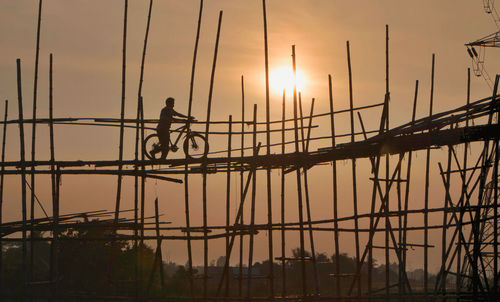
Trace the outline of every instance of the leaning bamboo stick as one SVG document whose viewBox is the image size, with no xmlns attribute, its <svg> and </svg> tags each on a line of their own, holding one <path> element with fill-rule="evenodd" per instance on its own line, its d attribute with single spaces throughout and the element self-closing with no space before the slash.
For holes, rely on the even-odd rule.
<svg viewBox="0 0 500 302">
<path fill-rule="evenodd" d="M 2 225 L 3 213 L 3 205 L 4 197 L 3 199 L 4 185 L 4 171 L 6 167 L 2 166 L 0 176 L 0 225 Z M 2 242 L 0 242 L 0 292 L 3 292 L 3 249 Z M 5 161 L 6 133 L 7 131 L 7 124 L 4 124 L 3 128 L 2 137 L 2 143 L 1 160 L 3 164 Z M 4 121 L 6 121 L 8 117 L 8 100 L 6 100 L 5 103 Z"/>
<path fill-rule="evenodd" d="M 269 85 L 269 69 L 268 46 L 267 24 L 266 1 L 262 0 L 263 13 L 264 31 L 265 67 L 265 84 L 266 106 L 266 154 L 271 155 L 270 144 L 271 146 L 270 137 L 270 108 Z M 269 299 L 271 300 L 275 296 L 274 285 L 274 269 L 273 246 L 273 234 L 271 228 L 268 231 L 268 250 L 269 280 Z M 267 214 L 269 227 L 272 223 L 272 193 L 271 170 L 269 166 L 266 170 L 267 198 Z"/>
<path fill-rule="evenodd" d="M 17 58 L 16 62 L 17 66 L 17 79 L 19 123 L 20 146 L 21 180 L 22 202 L 22 224 L 23 228 L 22 233 L 22 275 L 24 294 L 27 297 L 29 288 L 28 287 L 27 260 L 26 223 L 27 216 L 26 193 L 26 180 L 25 176 L 26 168 L 24 164 L 25 160 L 25 149 L 24 132 L 23 115 L 22 92 L 21 69 L 21 60 Z"/>
<path fill-rule="evenodd" d="M 287 290 L 286 289 L 286 258 L 286 233 L 283 228 L 281 231 L 281 255 L 282 261 L 281 265 L 282 271 L 282 285 L 281 296 L 286 297 Z M 284 225 L 285 223 L 285 172 L 284 174 L 285 169 L 283 166 L 281 169 L 281 224 Z M 285 110 L 286 106 L 286 98 L 285 89 L 283 89 L 282 106 L 282 130 L 285 126 L 285 122 L 286 112 Z M 283 129 L 281 132 L 281 153 L 285 155 L 285 132 Z"/>
<path fill-rule="evenodd" d="M 242 298 L 243 296 L 242 290 L 243 272 L 243 259 L 244 239 L 242 234 L 239 239 L 239 268 L 238 277 L 239 275 L 238 282 L 238 297 Z M 242 121 L 245 121 L 245 98 L 244 81 L 244 77 L 242 74 L 241 79 L 241 94 L 242 112 L 241 110 L 242 115 L 241 117 Z M 244 179 L 244 174 L 243 163 L 239 166 L 241 167 L 240 176 L 240 203 L 243 203 L 244 197 L 243 193 Z M 245 133 L 244 122 L 241 125 L 241 146 L 240 153 L 241 157 L 244 157 Z M 243 225 L 244 221 L 244 215 L 241 215 L 240 223 Z"/>
<path fill-rule="evenodd" d="M 353 103 L 352 74 L 351 62 L 350 51 L 350 46 L 349 41 L 346 42 L 347 50 L 348 76 L 349 76 L 349 93 L 350 115 L 351 137 L 351 141 L 353 144 L 355 140 L 354 131 L 354 113 L 353 109 L 354 107 Z M 358 212 L 357 189 L 356 164 L 356 159 L 352 159 L 351 163 L 353 191 L 353 212 L 356 216 Z M 355 236 L 356 260 L 356 265 L 358 269 L 360 265 L 359 239 L 359 235 L 356 231 Z M 357 293 L 359 297 L 361 294 L 361 277 L 358 282 Z M 355 228 L 359 227 L 357 219 L 354 219 Z"/>
<path fill-rule="evenodd" d="M 42 0 L 39 0 L 37 24 L 37 32 L 36 43 L 35 58 L 34 77 L 33 100 L 33 120 L 36 120 L 37 116 L 37 104 L 38 82 L 39 57 L 40 43 L 41 16 L 42 10 Z M 36 199 L 35 190 L 35 175 L 34 172 L 31 176 L 31 188 L 30 211 L 30 219 L 33 221 L 35 218 L 35 197 Z M 34 273 L 34 264 L 35 246 L 31 240 L 30 249 L 29 274 L 29 282 L 33 281 Z M 36 151 L 36 122 L 32 123 L 31 158 L 33 162 L 35 161 Z M 30 238 L 33 238 L 34 236 L 33 230 L 30 230 Z M 34 165 L 31 170 L 35 170 Z"/>
<path fill-rule="evenodd" d="M 52 293 L 53 297 L 57 297 L 58 287 L 58 278 L 57 280 L 58 272 L 58 243 L 59 231 L 57 227 L 59 223 L 59 215 L 58 184 L 56 181 L 56 176 L 55 165 L 51 164 L 51 181 L 52 199 L 53 221 L 54 227 L 52 231 L 53 240 L 51 242 L 50 274 L 50 279 L 53 283 L 52 288 Z M 50 53 L 49 62 L 49 117 L 50 121 L 49 126 L 49 131 L 50 159 L 52 164 L 55 160 L 54 125 L 53 120 L 53 55 Z"/>
<path fill-rule="evenodd" d="M 232 125 L 230 122 L 228 132 L 229 132 L 228 139 L 228 149 L 227 151 L 228 163 L 226 175 L 226 223 L 227 227 L 226 232 L 229 233 L 230 221 L 230 204 L 231 172 L 230 168 L 232 141 L 231 143 L 232 134 L 231 136 L 232 129 Z M 225 291 L 225 297 L 228 297 L 229 291 L 230 281 L 230 277 L 226 278 Z M 225 256 L 228 260 L 230 256 L 229 251 L 229 237 L 226 237 L 226 254 Z M 232 115 L 229 116 L 229 121 L 232 121 Z M 230 273 L 227 271 L 226 273 L 227 277 Z M 225 267 L 225 270 L 229 269 L 229 267 Z"/>
<path fill-rule="evenodd" d="M 333 195 L 333 206 L 334 228 L 334 247 L 335 253 L 334 253 L 336 261 L 335 266 L 335 280 L 336 294 L 339 298 L 341 296 L 340 277 L 340 265 L 339 261 L 340 249 L 339 245 L 338 218 L 338 205 L 337 170 L 336 162 L 335 159 L 332 163 Z M 335 132 L 335 127 L 333 97 L 332 79 L 331 75 L 328 75 L 329 87 L 329 96 L 330 110 L 332 113 L 330 116 L 331 135 L 332 143 L 332 148 L 336 147 Z"/>
<path fill-rule="evenodd" d="M 428 291 L 428 242 L 428 231 L 425 227 L 424 232 L 424 291 L 424 295 L 427 299 Z M 429 183 L 430 179 L 429 175 L 430 169 L 430 155 L 431 149 L 427 147 L 426 158 L 425 182 L 424 205 L 424 209 L 428 210 L 429 196 Z M 432 116 L 433 104 L 434 80 L 435 56 L 433 53 L 432 58 L 431 85 L 430 101 L 429 110 L 429 117 Z M 428 226 L 428 216 L 427 212 L 424 212 L 424 227 Z"/>
<path fill-rule="evenodd" d="M 119 160 L 118 168 L 121 169 L 122 167 L 121 163 L 123 159 L 123 151 L 124 129 L 125 102 L 126 94 L 126 67 L 127 33 L 128 4 L 128 0 L 124 0 L 124 8 L 123 27 L 122 50 L 122 60 L 121 91 L 121 98 L 120 121 L 119 146 L 119 151 L 118 162 Z M 115 221 L 118 221 L 120 208 L 121 196 L 122 176 L 118 174 L 117 183 L 117 188 L 115 206 Z"/>
<path fill-rule="evenodd" d="M 212 102 L 213 90 L 215 78 L 216 65 L 218 52 L 221 25 L 222 21 L 223 11 L 219 11 L 219 16 L 218 23 L 213 61 L 210 82 L 209 92 L 208 99 L 206 124 L 205 133 L 205 138 L 208 142 L 209 127 L 210 123 Z M 204 235 L 207 236 L 207 227 L 208 223 L 207 218 L 208 211 L 207 204 L 207 193 L 206 189 L 207 185 L 207 173 L 205 165 L 203 168 L 202 180 L 203 210 L 203 215 Z M 204 259 L 203 263 L 204 267 L 203 284 L 203 298 L 206 299 L 208 292 L 208 239 L 204 239 Z"/>
<path fill-rule="evenodd" d="M 247 288 L 246 300 L 248 301 L 252 296 L 252 272 L 253 264 L 254 242 L 254 235 L 255 215 L 255 211 L 256 189 L 257 191 L 256 182 L 256 177 L 257 175 L 255 169 L 253 172 L 254 177 L 252 179 L 251 205 L 250 226 L 249 250 L 248 255 Z M 257 142 L 256 125 L 254 122 L 253 133 L 253 137 L 252 144 L 255 150 L 257 150 Z M 253 117 L 253 121 L 256 122 L 257 118 L 257 104 L 254 104 Z M 254 156 L 256 155 L 256 151 L 254 151 Z"/>
<path fill-rule="evenodd" d="M 302 277 L 302 294 L 305 299 L 307 292 L 306 274 L 305 255 L 304 240 L 303 217 L 303 209 L 302 192 L 302 188 L 300 170 L 296 168 L 297 185 L 298 207 L 298 211 L 300 226 L 300 252 Z M 298 110 L 296 76 L 296 64 L 295 45 L 292 45 L 292 61 L 294 77 L 293 105 L 295 132 L 294 130 L 295 142 L 295 152 L 298 153 L 300 152 L 299 144 L 298 143 L 299 138 L 298 127 Z"/>
</svg>

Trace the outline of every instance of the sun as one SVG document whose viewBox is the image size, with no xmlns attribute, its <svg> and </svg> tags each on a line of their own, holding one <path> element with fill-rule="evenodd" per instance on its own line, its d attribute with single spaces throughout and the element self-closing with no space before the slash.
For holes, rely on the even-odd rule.
<svg viewBox="0 0 500 302">
<path fill-rule="evenodd" d="M 292 67 L 288 66 L 281 66 L 271 71 L 269 81 L 270 79 L 270 86 L 273 91 L 278 94 L 282 94 L 284 89 L 287 96 L 289 97 L 293 95 L 294 83 L 294 75 Z M 303 72 L 301 70 L 297 69 L 296 73 L 297 77 L 297 92 L 302 92 L 305 87 L 306 83 L 306 79 Z"/>
</svg>

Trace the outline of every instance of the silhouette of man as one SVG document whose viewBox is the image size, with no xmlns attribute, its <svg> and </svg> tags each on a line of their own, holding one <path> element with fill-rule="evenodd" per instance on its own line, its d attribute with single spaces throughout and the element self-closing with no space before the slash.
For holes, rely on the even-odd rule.
<svg viewBox="0 0 500 302">
<path fill-rule="evenodd" d="M 166 106 L 161 110 L 159 122 L 157 126 L 157 133 L 161 147 L 161 159 L 165 159 L 169 151 L 170 147 L 170 130 L 172 121 L 179 122 L 185 121 L 187 119 L 192 120 L 193 118 L 182 114 L 177 112 L 173 109 L 174 107 L 175 99 L 171 97 L 166 99 Z M 183 119 L 175 119 L 174 116 L 185 118 Z"/>
</svg>

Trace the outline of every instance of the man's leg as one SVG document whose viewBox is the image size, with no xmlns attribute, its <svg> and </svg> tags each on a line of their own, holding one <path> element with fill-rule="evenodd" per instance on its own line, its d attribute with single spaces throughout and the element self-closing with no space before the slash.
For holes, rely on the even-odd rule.
<svg viewBox="0 0 500 302">
<path fill-rule="evenodd" d="M 166 158 L 169 151 L 170 137 L 170 131 L 168 130 L 164 131 L 158 131 L 159 140 L 161 145 L 161 155 L 160 159 L 164 159 Z"/>
</svg>

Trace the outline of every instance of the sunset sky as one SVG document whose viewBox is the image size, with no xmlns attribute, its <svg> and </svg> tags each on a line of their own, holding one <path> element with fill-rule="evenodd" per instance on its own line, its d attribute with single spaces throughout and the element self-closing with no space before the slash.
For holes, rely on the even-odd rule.
<svg viewBox="0 0 500 302">
<path fill-rule="evenodd" d="M 480 38 L 497 30 L 490 16 L 484 12 L 481 0 L 396 1 L 267 0 L 270 75 L 291 68 L 291 46 L 296 45 L 297 65 L 303 78 L 302 94 L 307 113 L 312 98 L 316 98 L 315 113 L 329 112 L 327 74 L 333 75 L 335 109 L 349 108 L 346 41 L 350 40 L 355 107 L 383 102 L 385 90 L 385 25 L 389 24 L 391 115 L 391 127 L 410 121 L 415 79 L 420 81 L 417 117 L 428 115 L 432 53 L 436 54 L 434 113 L 465 104 L 467 68 L 472 66 L 464 44 Z M 45 0 L 43 4 L 42 14 L 38 100 L 38 118 L 48 117 L 48 70 L 50 53 L 54 54 L 54 117 L 120 117 L 123 17 L 123 0 Z M 251 118 L 253 104 L 258 104 L 258 120 L 265 121 L 264 39 L 261 1 L 205 0 L 194 88 L 193 115 L 200 121 L 205 120 L 219 10 L 223 10 L 223 16 L 213 95 L 212 120 L 241 119 L 241 75 L 245 77 L 246 120 Z M 157 118 L 167 96 L 176 97 L 176 111 L 187 113 L 191 67 L 200 1 L 160 1 L 154 2 L 146 60 L 143 91 L 145 118 Z M 17 119 L 16 58 L 22 59 L 23 98 L 25 118 L 32 118 L 33 82 L 38 1 L 0 0 L 0 112 L 3 117 L 4 100 L 9 99 L 9 119 Z M 119 128 L 60 125 L 56 129 L 56 160 L 103 160 L 118 158 Z M 64 176 L 62 182 L 61 214 L 66 213 L 114 208 L 116 177 Z M 149 0 L 134 0 L 129 3 L 127 47 L 126 117 L 135 119 L 141 55 Z M 153 214 L 153 199 L 159 196 L 162 219 L 177 227 L 184 224 L 183 185 L 148 180 L 148 215 Z M 323 166 L 311 170 L 311 182 L 313 219 L 331 218 L 331 167 Z M 209 176 L 209 224 L 224 224 L 225 175 Z M 20 176 L 7 176 L 4 197 L 4 222 L 21 219 Z M 350 162 L 339 163 L 343 178 L 340 182 L 341 215 L 352 215 Z M 368 213 L 371 190 L 368 163 L 360 160 L 360 213 Z M 192 225 L 201 225 L 201 182 L 199 176 L 193 176 Z M 18 126 L 8 125 L 6 161 L 19 160 Z M 423 183 L 423 153 L 418 153 L 416 161 L 413 208 L 421 208 L 423 203 L 419 198 Z M 37 129 L 37 159 L 49 159 L 48 126 L 40 125 Z M 167 242 L 164 255 L 181 264 L 186 262 L 185 242 Z M 274 79 L 271 85 L 271 120 L 281 119 L 281 88 Z M 295 179 L 289 176 L 287 221 L 297 221 Z M 500 50 L 486 49 L 485 68 L 493 78 L 500 69 Z M 472 100 L 489 96 L 492 92 L 483 78 L 472 76 Z M 37 178 L 37 195 L 46 208 L 50 209 L 49 177 L 41 176 Z M 256 223 L 266 223 L 265 176 L 259 174 L 258 209 L 263 209 Z M 316 250 L 331 255 L 333 249 L 332 234 L 320 233 Z M 273 171 L 274 220 L 279 222 L 279 172 Z M 125 178 L 123 209 L 131 209 L 133 204 L 133 180 Z M 435 173 L 435 188 L 431 207 L 442 206 L 442 184 Z M 259 261 L 266 258 L 267 240 L 263 232 L 257 242 L 256 256 Z M 380 117 L 380 110 L 363 112 L 368 128 L 374 129 Z M 133 131 L 129 130 L 125 138 L 125 159 L 133 158 Z M 210 143 L 211 151 L 227 149 L 226 138 L 212 137 Z M 223 254 L 223 239 L 211 243 L 210 260 Z M 330 133 L 328 120 L 318 120 L 314 136 Z M 341 115 L 337 121 L 338 133 L 349 132 L 348 115 Z M 420 268 L 420 249 L 409 257 L 409 269 Z M 436 151 L 431 169 L 437 170 L 437 161 L 445 158 L 445 151 Z M 234 174 L 232 189 L 234 211 L 239 181 Z M 26 125 L 25 139 L 29 153 L 31 146 L 31 125 Z M 296 235 L 290 235 L 287 242 L 289 249 L 299 245 Z M 346 245 L 341 251 L 354 255 L 354 245 Z M 202 264 L 202 252 L 195 253 L 195 264 Z M 422 243 L 421 233 L 416 234 L 412 242 Z M 432 272 L 440 264 L 431 259 Z M 419 225 L 423 222 L 418 216 L 413 225 Z M 287 107 L 291 109 L 292 101 L 288 96 Z M 213 128 L 225 132 L 227 127 Z M 44 215 L 37 208 L 37 216 Z"/>
</svg>

